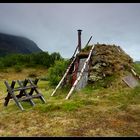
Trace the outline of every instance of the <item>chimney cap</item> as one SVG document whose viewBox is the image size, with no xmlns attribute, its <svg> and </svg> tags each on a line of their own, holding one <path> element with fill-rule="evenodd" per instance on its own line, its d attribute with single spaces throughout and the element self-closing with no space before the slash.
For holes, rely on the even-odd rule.
<svg viewBox="0 0 140 140">
<path fill-rule="evenodd" d="M 76 30 L 79 31 L 83 31 L 80 29 Z"/>
</svg>

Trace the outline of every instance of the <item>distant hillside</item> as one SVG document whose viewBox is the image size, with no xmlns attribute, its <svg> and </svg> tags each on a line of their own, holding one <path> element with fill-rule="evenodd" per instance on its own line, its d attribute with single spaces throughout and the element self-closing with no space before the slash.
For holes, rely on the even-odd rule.
<svg viewBox="0 0 140 140">
<path fill-rule="evenodd" d="M 0 33 L 0 56 L 4 56 L 8 54 L 16 53 L 27 54 L 35 52 L 39 52 L 43 51 L 36 45 L 36 43 L 31 40 L 27 39 L 28 38 L 18 36 L 10 35 L 2 33 Z"/>
<path fill-rule="evenodd" d="M 140 63 L 140 61 L 135 61 L 135 63 Z"/>
</svg>

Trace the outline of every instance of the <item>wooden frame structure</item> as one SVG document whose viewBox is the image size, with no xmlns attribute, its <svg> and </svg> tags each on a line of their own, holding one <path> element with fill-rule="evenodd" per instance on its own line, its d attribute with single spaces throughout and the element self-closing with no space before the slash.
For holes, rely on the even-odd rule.
<svg viewBox="0 0 140 140">
<path fill-rule="evenodd" d="M 13 99 L 18 107 L 23 111 L 24 109 L 21 104 L 20 102 L 23 101 L 28 101 L 33 107 L 35 104 L 32 99 L 35 98 L 39 98 L 43 103 L 47 103 L 46 102 L 43 96 L 38 90 L 37 88 L 38 88 L 37 84 L 39 80 L 40 79 L 36 79 L 33 81 L 30 79 L 25 79 L 24 81 L 16 80 L 18 81 L 13 80 L 10 86 L 9 84 L 6 80 L 4 83 L 7 89 L 7 93 L 8 92 L 6 97 L 5 98 L 4 106 L 8 106 L 9 100 L 12 99 Z M 19 86 L 20 87 L 15 87 L 16 83 L 17 82 Z M 17 94 L 16 96 L 15 92 L 19 92 L 18 96 Z M 29 93 L 26 91 L 29 90 Z M 37 93 L 34 95 L 32 94 Z"/>
</svg>

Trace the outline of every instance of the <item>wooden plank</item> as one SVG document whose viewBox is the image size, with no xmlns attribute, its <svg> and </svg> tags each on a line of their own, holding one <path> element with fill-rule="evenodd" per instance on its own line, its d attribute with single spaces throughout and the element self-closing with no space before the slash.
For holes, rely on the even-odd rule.
<svg viewBox="0 0 140 140">
<path fill-rule="evenodd" d="M 123 79 L 123 80 L 130 88 L 134 88 L 134 87 L 138 86 L 139 83 L 138 82 L 132 75 L 127 75 L 129 76 L 125 76 Z"/>
<path fill-rule="evenodd" d="M 86 65 L 86 67 L 81 78 L 81 79 L 77 84 L 75 88 L 75 90 L 79 90 L 87 85 L 88 77 L 88 73 L 89 65 Z M 82 59 L 80 59 L 78 70 L 77 74 L 77 78 L 78 78 L 82 68 L 86 60 L 86 58 Z"/>
<path fill-rule="evenodd" d="M 37 95 L 33 95 L 28 97 L 24 97 L 20 99 L 19 100 L 19 101 L 23 101 L 28 100 L 35 98 L 40 98 L 38 97 L 42 96 L 42 94 L 35 94 Z"/>
<path fill-rule="evenodd" d="M 77 84 L 80 80 L 86 67 L 86 66 L 88 63 L 90 59 L 92 52 L 94 48 L 94 46 L 92 46 L 92 47 L 89 54 L 88 58 L 87 58 L 81 71 L 78 78 L 77 79 L 74 83 L 72 87 L 67 95 L 65 99 L 69 99 L 69 98 L 71 95 Z"/>
<path fill-rule="evenodd" d="M 12 89 L 12 91 L 22 91 L 33 88 L 37 88 L 37 86 L 34 86 L 30 85 L 25 87 L 20 87 Z"/>
</svg>

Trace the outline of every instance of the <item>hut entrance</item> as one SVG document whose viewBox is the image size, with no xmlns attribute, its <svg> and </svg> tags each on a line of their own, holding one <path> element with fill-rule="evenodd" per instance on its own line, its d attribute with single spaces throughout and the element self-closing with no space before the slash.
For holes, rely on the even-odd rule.
<svg viewBox="0 0 140 140">
<path fill-rule="evenodd" d="M 84 71 L 80 81 L 78 82 L 75 88 L 77 90 L 79 90 L 87 85 L 88 77 L 88 67 L 90 66 L 87 65 Z M 76 76 L 76 80 L 80 75 L 80 71 L 81 73 L 82 67 L 83 67 L 86 60 L 86 58 L 82 59 L 80 59 L 79 64 L 78 70 Z"/>
<path fill-rule="evenodd" d="M 77 56 L 77 57 L 79 61 L 77 62 L 79 62 L 78 65 L 77 70 L 75 74 L 75 79 L 77 79 L 80 75 L 80 73 L 84 65 L 84 63 L 85 63 L 88 56 L 88 53 L 86 53 L 80 52 Z M 89 69 L 89 65 L 86 65 L 85 70 L 84 68 L 83 75 L 82 74 L 81 79 L 77 84 L 75 88 L 76 90 L 80 90 L 80 89 L 85 87 L 87 84 L 89 72 L 88 73 Z M 76 80 L 75 80 L 72 85 L 73 85 Z"/>
<path fill-rule="evenodd" d="M 74 64 L 73 71 L 71 77 L 72 75 L 72 79 L 71 86 L 73 85 L 77 78 L 77 75 L 79 67 L 79 59 L 76 59 L 75 63 Z"/>
</svg>

